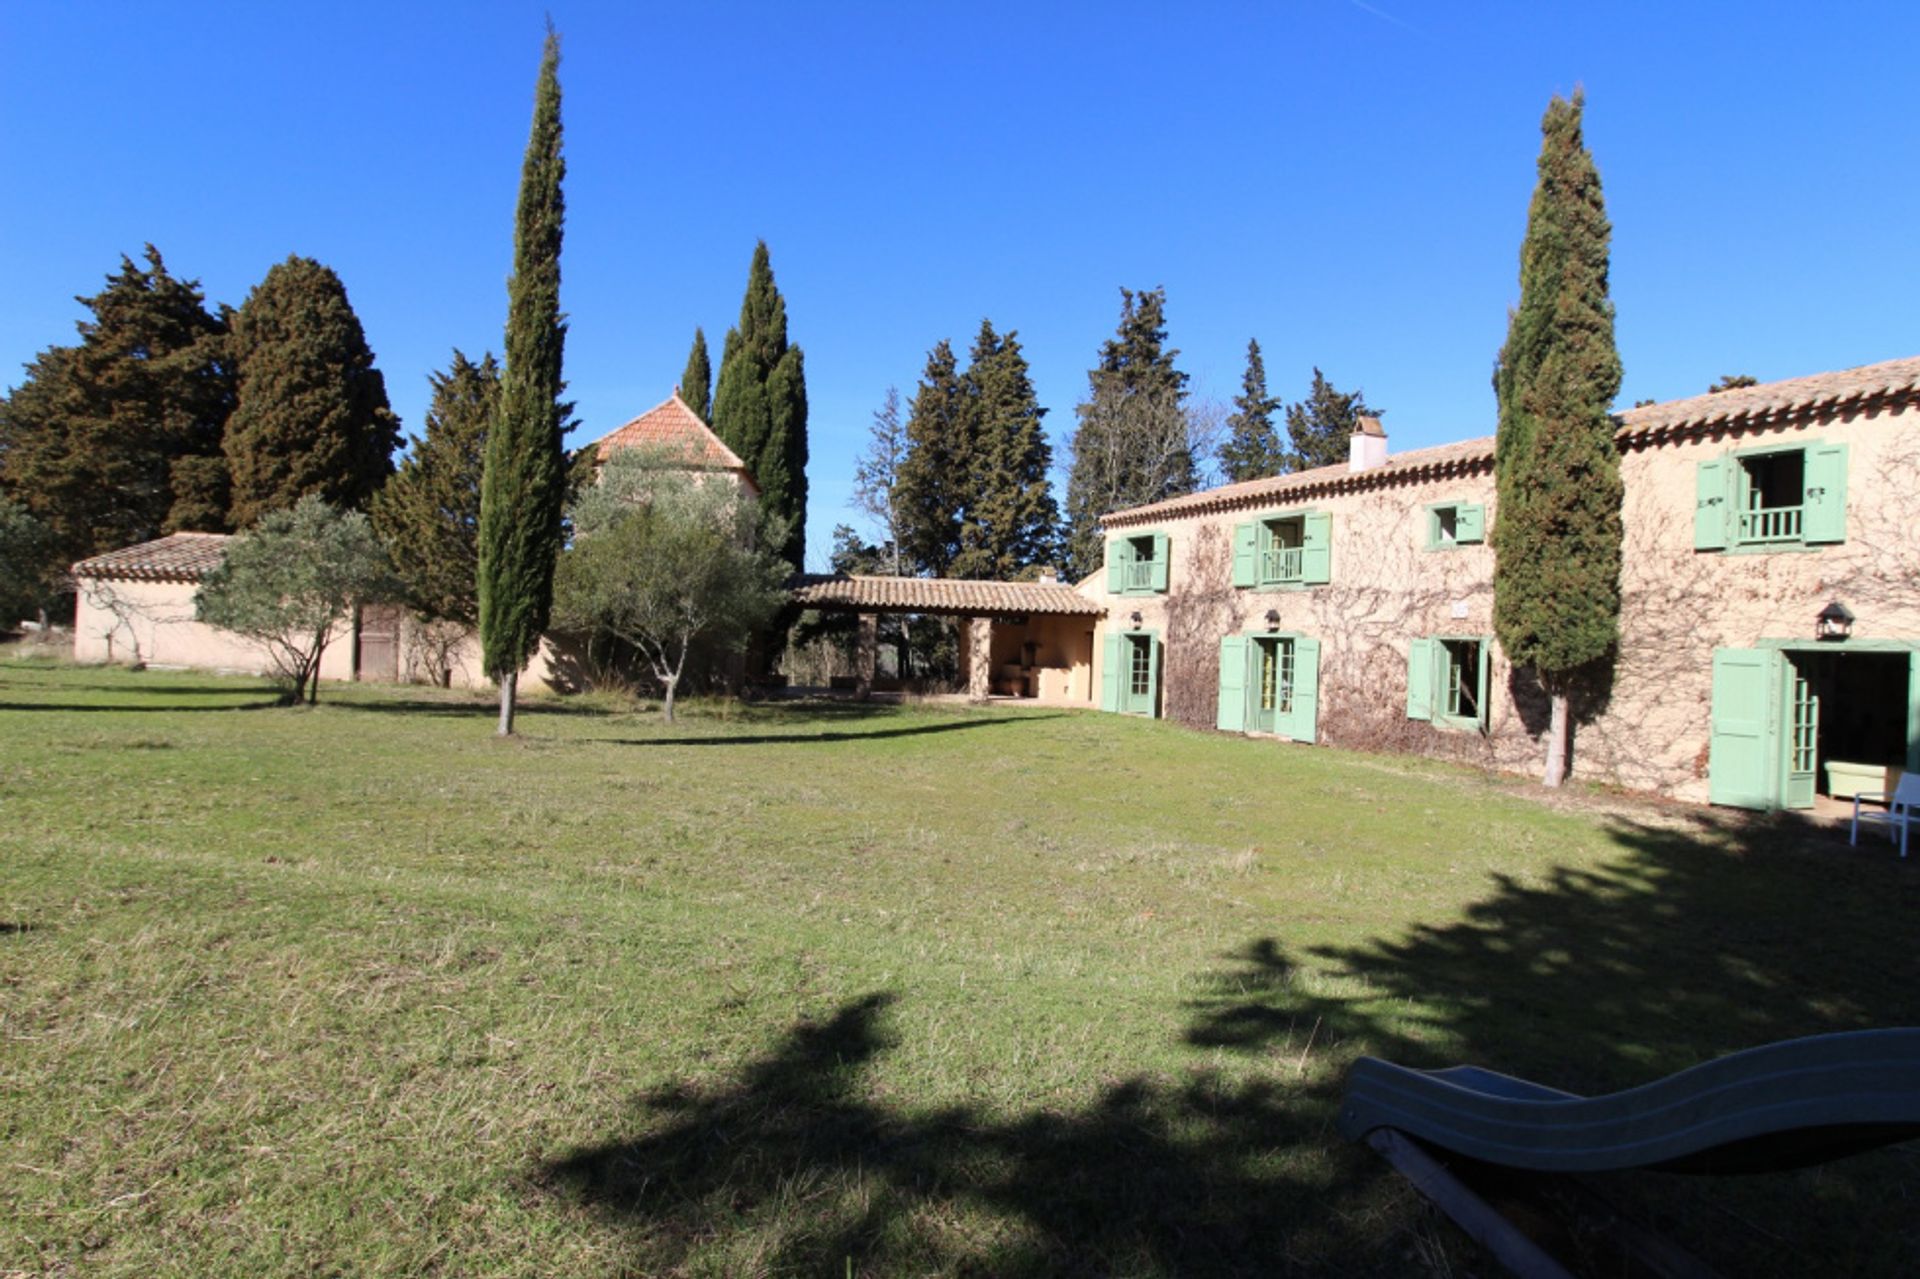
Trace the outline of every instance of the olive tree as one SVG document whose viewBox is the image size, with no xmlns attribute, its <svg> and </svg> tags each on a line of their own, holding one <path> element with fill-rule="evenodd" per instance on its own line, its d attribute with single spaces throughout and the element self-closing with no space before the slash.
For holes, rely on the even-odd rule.
<svg viewBox="0 0 1920 1279">
<path fill-rule="evenodd" d="M 288 702 L 316 702 L 319 664 L 336 631 L 358 605 L 398 593 L 385 554 L 364 513 L 338 511 L 311 494 L 287 511 L 269 513 L 252 529 L 231 539 L 223 563 L 206 578 L 196 596 L 196 616 L 200 622 L 236 633 L 265 650 L 273 676 L 285 689 Z"/>
<path fill-rule="evenodd" d="M 786 525 L 727 479 L 650 465 L 647 459 L 617 455 L 604 466 L 600 482 L 586 489 L 571 515 L 575 542 L 561 557 L 555 575 L 555 620 L 563 631 L 616 638 L 633 647 L 663 691 L 663 719 L 673 722 L 675 698 L 691 649 L 700 643 L 739 653 L 784 603 L 784 583 L 790 569 L 780 552 L 786 541 Z"/>
</svg>

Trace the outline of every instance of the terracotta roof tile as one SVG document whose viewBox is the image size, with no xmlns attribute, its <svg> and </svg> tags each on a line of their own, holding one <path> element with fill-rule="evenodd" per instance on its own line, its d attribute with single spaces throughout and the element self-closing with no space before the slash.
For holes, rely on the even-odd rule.
<svg viewBox="0 0 1920 1279">
<path fill-rule="evenodd" d="M 1056 583 L 1015 583 L 960 579 L 940 579 L 847 575 L 800 575 L 788 582 L 793 602 L 803 607 L 823 607 L 876 612 L 909 612 L 969 615 L 1054 614 L 1098 616 L 1105 612 L 1102 605 L 1078 593 L 1073 586 Z"/>
<path fill-rule="evenodd" d="M 1624 445 L 1687 431 L 1722 426 L 1748 426 L 1783 420 L 1800 413 L 1831 411 L 1920 398 L 1920 357 L 1910 357 L 1861 367 L 1698 396 L 1627 410 L 1615 416 L 1620 425 L 1616 438 Z M 1135 526 L 1160 519 L 1256 507 L 1378 486 L 1408 479 L 1426 479 L 1473 472 L 1492 465 L 1493 436 L 1392 454 L 1384 465 L 1355 473 L 1344 464 L 1231 484 L 1105 515 L 1100 523 L 1107 528 Z"/>
<path fill-rule="evenodd" d="M 75 564 L 72 570 L 75 576 L 102 579 L 186 582 L 199 582 L 223 562 L 229 536 L 224 534 L 183 532 L 105 553 Z"/>
<path fill-rule="evenodd" d="M 605 435 L 595 442 L 596 457 L 603 460 L 615 451 L 632 448 L 661 452 L 694 468 L 734 471 L 751 480 L 745 464 L 680 398 L 677 392 L 670 398 Z"/>
<path fill-rule="evenodd" d="M 1838 371 L 1761 384 L 1626 410 L 1618 414 L 1623 441 L 1721 425 L 1758 425 L 1805 412 L 1829 411 L 1909 398 L 1920 392 L 1920 358 L 1916 356 Z"/>
</svg>

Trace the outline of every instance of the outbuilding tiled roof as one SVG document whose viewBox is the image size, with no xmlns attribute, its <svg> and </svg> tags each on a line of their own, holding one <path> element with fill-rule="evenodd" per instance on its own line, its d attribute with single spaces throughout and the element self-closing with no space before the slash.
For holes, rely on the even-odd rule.
<svg viewBox="0 0 1920 1279">
<path fill-rule="evenodd" d="M 693 411 L 680 397 L 677 390 L 670 398 L 612 431 L 595 442 L 596 459 L 603 460 L 615 452 L 627 449 L 644 449 L 694 469 L 733 471 L 752 481 L 745 465 Z"/>
<path fill-rule="evenodd" d="M 1691 431 L 1766 425 L 1805 416 L 1857 410 L 1920 399 L 1920 357 L 1910 357 L 1846 370 L 1784 380 L 1636 408 L 1615 415 L 1620 427 L 1615 437 L 1623 447 Z M 1494 442 L 1490 436 L 1391 455 L 1383 465 L 1357 472 L 1342 464 L 1233 484 L 1108 514 L 1100 522 L 1107 528 L 1132 527 L 1166 518 L 1265 506 L 1414 479 L 1441 478 L 1491 468 Z"/>
<path fill-rule="evenodd" d="M 76 563 L 72 570 L 75 576 L 99 579 L 175 582 L 199 582 L 224 560 L 229 536 L 224 534 L 181 532 L 154 540 L 122 548 Z"/>
<path fill-rule="evenodd" d="M 843 575 L 799 575 L 789 582 L 792 601 L 799 606 L 847 611 L 902 612 L 980 616 L 1029 614 L 1102 615 L 1105 608 L 1068 585 L 1057 583 L 1017 583 L 960 579 L 938 579 Z"/>
</svg>

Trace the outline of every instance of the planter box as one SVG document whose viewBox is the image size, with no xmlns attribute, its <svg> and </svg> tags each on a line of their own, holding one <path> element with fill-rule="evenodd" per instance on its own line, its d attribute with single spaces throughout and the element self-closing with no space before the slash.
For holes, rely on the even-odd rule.
<svg viewBox="0 0 1920 1279">
<path fill-rule="evenodd" d="M 1834 799 L 1850 799 L 1861 793 L 1891 793 L 1897 786 L 1905 770 L 1898 765 L 1875 765 L 1829 760 L 1826 765 L 1829 793 Z"/>
</svg>

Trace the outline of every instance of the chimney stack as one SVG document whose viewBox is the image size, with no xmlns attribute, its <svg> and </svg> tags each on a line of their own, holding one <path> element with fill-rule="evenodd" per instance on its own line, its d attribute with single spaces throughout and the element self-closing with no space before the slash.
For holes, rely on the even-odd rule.
<svg viewBox="0 0 1920 1279">
<path fill-rule="evenodd" d="M 1369 470 L 1385 464 L 1388 459 L 1388 444 L 1386 435 L 1377 416 L 1357 416 L 1355 428 L 1350 438 L 1349 472 L 1359 472 Z"/>
</svg>

